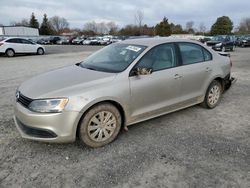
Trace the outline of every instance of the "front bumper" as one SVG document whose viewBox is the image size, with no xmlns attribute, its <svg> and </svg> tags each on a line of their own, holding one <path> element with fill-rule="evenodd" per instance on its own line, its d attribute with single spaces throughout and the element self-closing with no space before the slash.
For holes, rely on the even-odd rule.
<svg viewBox="0 0 250 188">
<path fill-rule="evenodd" d="M 14 111 L 15 111 L 14 120 L 17 128 L 23 138 L 34 140 L 50 142 L 55 142 L 59 143 L 66 142 L 73 142 L 76 137 L 76 132 L 77 126 L 81 116 L 80 112 L 71 112 L 65 111 L 61 113 L 39 113 L 33 112 L 24 107 L 20 103 L 16 103 Z"/>
</svg>

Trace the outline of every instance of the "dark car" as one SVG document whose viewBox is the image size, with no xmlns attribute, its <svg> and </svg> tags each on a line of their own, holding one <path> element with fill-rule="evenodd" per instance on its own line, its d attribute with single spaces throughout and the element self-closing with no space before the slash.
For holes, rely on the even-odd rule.
<svg viewBox="0 0 250 188">
<path fill-rule="evenodd" d="M 235 47 L 235 43 L 234 36 L 224 35 L 220 35 L 213 37 L 211 41 L 208 41 L 206 42 L 207 46 L 211 47 L 212 49 L 225 52 L 225 51 L 229 50 L 234 51 Z"/>
<path fill-rule="evenodd" d="M 58 44 L 56 43 L 62 39 L 59 37 L 50 37 L 49 41 L 51 45 L 52 44 Z"/>
<path fill-rule="evenodd" d="M 250 46 L 250 36 L 245 36 L 241 37 L 238 41 L 238 46 L 244 47 L 249 46 Z"/>
</svg>

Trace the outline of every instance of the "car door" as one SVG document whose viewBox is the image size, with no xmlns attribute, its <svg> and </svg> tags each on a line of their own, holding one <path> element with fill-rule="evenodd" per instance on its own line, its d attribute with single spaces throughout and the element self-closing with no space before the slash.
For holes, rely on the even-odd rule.
<svg viewBox="0 0 250 188">
<path fill-rule="evenodd" d="M 211 74 L 213 69 L 212 54 L 207 50 L 203 47 L 194 43 L 184 42 L 182 43 L 178 43 L 181 58 L 182 62 L 181 69 L 181 73 L 183 77 L 182 86 L 182 98 L 183 102 L 190 102 L 190 104 L 197 103 L 197 101 L 201 100 L 201 99 L 205 92 L 206 88 L 205 88 L 207 84 L 211 78 Z"/>
<path fill-rule="evenodd" d="M 180 91 L 181 87 L 181 76 L 179 71 L 178 62 L 178 57 L 176 56 L 176 52 L 175 45 L 171 43 L 160 45 L 155 47 L 145 54 L 137 64 L 131 71 L 135 70 L 138 68 L 152 68 L 153 71 L 152 74 L 146 75 L 130 75 L 129 80 L 130 84 L 131 96 L 131 117 L 135 119 L 139 119 L 148 118 L 170 110 L 174 105 L 180 101 L 181 93 Z"/>
<path fill-rule="evenodd" d="M 35 45 L 30 41 L 25 39 L 20 39 L 23 45 L 23 49 L 25 53 L 35 53 L 36 51 Z"/>
<path fill-rule="evenodd" d="M 5 42 L 8 44 L 8 48 L 10 48 L 14 50 L 16 54 L 17 53 L 23 53 L 24 50 L 23 47 L 21 40 L 18 38 L 13 38 L 9 39 Z"/>
</svg>

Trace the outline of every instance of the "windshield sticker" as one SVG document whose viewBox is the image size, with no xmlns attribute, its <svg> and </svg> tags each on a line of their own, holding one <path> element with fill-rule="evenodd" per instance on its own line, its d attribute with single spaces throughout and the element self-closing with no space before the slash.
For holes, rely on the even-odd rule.
<svg viewBox="0 0 250 188">
<path fill-rule="evenodd" d="M 129 46 L 125 49 L 130 50 L 135 52 L 139 52 L 141 49 L 142 48 L 135 46 L 130 46 L 132 45 Z"/>
</svg>

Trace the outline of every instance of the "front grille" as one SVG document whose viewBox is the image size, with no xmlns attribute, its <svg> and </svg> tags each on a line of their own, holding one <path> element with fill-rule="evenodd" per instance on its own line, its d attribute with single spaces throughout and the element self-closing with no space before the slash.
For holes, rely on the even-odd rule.
<svg viewBox="0 0 250 188">
<path fill-rule="evenodd" d="M 29 104 L 34 100 L 32 99 L 31 99 L 23 95 L 19 92 L 19 97 L 17 98 L 17 102 L 18 102 L 24 106 L 24 107 L 28 108 Z"/>
<path fill-rule="evenodd" d="M 58 136 L 55 133 L 49 130 L 37 128 L 30 127 L 26 125 L 21 122 L 16 118 L 17 123 L 21 130 L 26 134 L 33 137 L 42 138 L 55 138 Z"/>
</svg>

